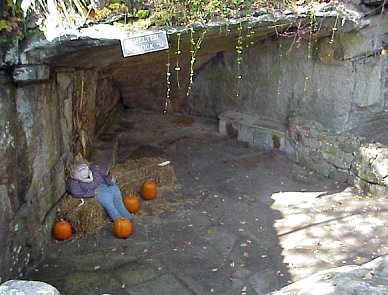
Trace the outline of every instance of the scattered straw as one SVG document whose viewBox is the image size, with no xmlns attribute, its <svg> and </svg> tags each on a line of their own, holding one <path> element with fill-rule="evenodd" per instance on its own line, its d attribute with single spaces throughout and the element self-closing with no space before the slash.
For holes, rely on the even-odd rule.
<svg viewBox="0 0 388 295">
<path fill-rule="evenodd" d="M 108 221 L 105 211 L 99 202 L 94 198 L 86 198 L 82 199 L 73 197 L 69 195 L 65 195 L 59 203 L 57 211 L 57 219 L 63 219 L 68 220 L 72 225 L 75 231 L 76 235 L 83 235 L 97 232 L 100 228 L 104 226 Z"/>
<path fill-rule="evenodd" d="M 115 179 L 123 193 L 138 193 L 142 183 L 146 180 L 155 180 L 159 188 L 175 188 L 177 185 L 177 179 L 173 168 L 170 164 L 159 168 L 158 164 L 168 161 L 167 159 L 159 157 L 146 157 L 139 159 L 132 159 L 128 160 L 123 163 L 114 165 L 110 167 L 110 174 L 113 179 Z"/>
</svg>

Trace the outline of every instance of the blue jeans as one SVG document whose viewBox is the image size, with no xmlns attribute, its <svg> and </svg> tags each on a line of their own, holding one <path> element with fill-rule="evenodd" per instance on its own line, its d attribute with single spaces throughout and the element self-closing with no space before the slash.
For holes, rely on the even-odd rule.
<svg viewBox="0 0 388 295">
<path fill-rule="evenodd" d="M 95 197 L 101 204 L 112 221 L 118 218 L 126 218 L 132 221 L 133 217 L 127 210 L 124 205 L 122 200 L 122 196 L 119 188 L 116 184 L 112 185 L 100 184 L 97 188 L 95 192 Z"/>
</svg>

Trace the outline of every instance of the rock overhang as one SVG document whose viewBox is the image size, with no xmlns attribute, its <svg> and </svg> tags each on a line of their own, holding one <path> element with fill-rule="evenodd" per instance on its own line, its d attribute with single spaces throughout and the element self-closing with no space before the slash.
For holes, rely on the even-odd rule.
<svg viewBox="0 0 388 295">
<path fill-rule="evenodd" d="M 136 35 L 162 31 L 166 32 L 170 43 L 176 42 L 178 34 L 181 43 L 190 42 L 192 31 L 199 33 L 206 31 L 206 40 L 218 42 L 219 46 L 213 44 L 214 50 L 234 50 L 235 42 L 241 31 L 253 30 L 254 34 L 253 41 L 258 41 L 278 35 L 287 30 L 305 37 L 311 33 L 317 36 L 327 36 L 333 33 L 338 34 L 345 33 L 368 25 L 368 20 L 363 19 L 363 14 L 354 7 L 350 8 L 344 5 L 340 5 L 334 8 L 326 3 L 312 9 L 302 7 L 293 12 L 289 10 L 277 11 L 273 13 L 263 12 L 256 16 L 224 20 L 226 19 L 214 20 L 206 23 L 196 22 L 187 26 L 176 26 L 150 27 L 146 29 L 138 26 L 127 26 L 116 24 L 94 24 L 74 29 L 50 30 L 48 25 L 40 34 L 28 36 L 21 48 L 22 52 L 21 63 L 48 63 L 58 66 L 74 66 L 74 58 L 78 57 L 76 68 L 104 68 L 115 62 L 120 63 L 124 61 L 120 47 L 120 40 Z M 105 51 L 100 58 L 95 60 L 92 67 L 90 62 L 91 52 L 99 57 L 99 51 Z M 131 63 L 142 62 L 142 57 L 131 57 Z M 314 24 L 314 28 L 310 25 Z"/>
</svg>

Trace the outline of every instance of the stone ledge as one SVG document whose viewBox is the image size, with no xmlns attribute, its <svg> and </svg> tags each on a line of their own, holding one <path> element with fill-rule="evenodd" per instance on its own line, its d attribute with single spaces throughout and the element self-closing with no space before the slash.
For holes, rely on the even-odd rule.
<svg viewBox="0 0 388 295">
<path fill-rule="evenodd" d="M 48 65 L 40 64 L 38 65 L 23 65 L 16 68 L 13 72 L 13 78 L 16 83 L 31 83 L 44 82 L 49 80 L 50 78 L 50 68 Z"/>
<path fill-rule="evenodd" d="M 285 125 L 278 122 L 268 120 L 256 115 L 254 115 L 228 110 L 219 114 L 219 130 L 220 134 L 243 141 L 251 143 L 267 150 L 275 149 L 281 151 L 285 151 Z"/>
</svg>

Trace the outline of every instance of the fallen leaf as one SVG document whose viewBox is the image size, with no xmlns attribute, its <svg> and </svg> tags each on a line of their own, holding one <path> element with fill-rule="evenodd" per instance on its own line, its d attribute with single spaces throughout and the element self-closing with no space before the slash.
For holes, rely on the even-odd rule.
<svg viewBox="0 0 388 295">
<path fill-rule="evenodd" d="M 373 279 L 372 278 L 372 275 L 369 271 L 365 276 L 364 279 L 369 280 Z"/>
</svg>

